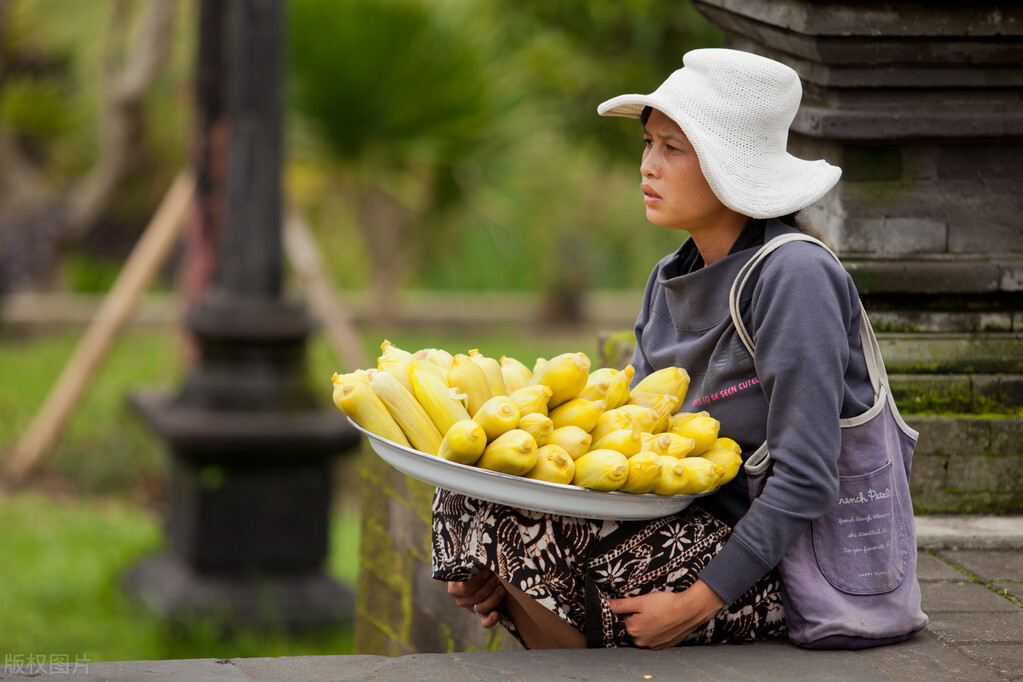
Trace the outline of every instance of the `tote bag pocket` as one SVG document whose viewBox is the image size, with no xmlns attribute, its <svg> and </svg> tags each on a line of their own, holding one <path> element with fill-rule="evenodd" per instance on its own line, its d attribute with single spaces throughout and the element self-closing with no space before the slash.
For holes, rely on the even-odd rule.
<svg viewBox="0 0 1023 682">
<path fill-rule="evenodd" d="M 812 524 L 813 547 L 817 562 L 823 576 L 834 588 L 851 595 L 872 595 L 886 593 L 898 587 L 906 576 L 909 556 L 905 534 L 906 527 L 893 474 L 893 464 L 889 462 L 880 468 L 867 474 L 839 477 L 839 502 L 832 512 Z"/>
</svg>

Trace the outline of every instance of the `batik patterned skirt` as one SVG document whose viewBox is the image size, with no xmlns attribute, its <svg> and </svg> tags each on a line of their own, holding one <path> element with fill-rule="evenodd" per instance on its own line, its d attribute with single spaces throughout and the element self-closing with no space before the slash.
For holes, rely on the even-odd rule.
<svg viewBox="0 0 1023 682">
<path fill-rule="evenodd" d="M 550 610 L 585 635 L 589 647 L 633 646 L 621 617 L 611 612 L 606 600 L 662 591 L 682 592 L 695 582 L 699 573 L 724 544 L 730 534 L 730 527 L 694 505 L 676 514 L 647 521 L 606 521 L 561 516 L 517 509 L 438 489 L 433 506 L 433 578 L 445 581 L 464 581 L 485 566 Z M 685 638 L 681 645 L 746 642 L 785 636 L 786 631 L 778 575 L 772 571 L 705 625 Z M 499 609 L 500 623 L 522 642 L 503 606 Z"/>
</svg>

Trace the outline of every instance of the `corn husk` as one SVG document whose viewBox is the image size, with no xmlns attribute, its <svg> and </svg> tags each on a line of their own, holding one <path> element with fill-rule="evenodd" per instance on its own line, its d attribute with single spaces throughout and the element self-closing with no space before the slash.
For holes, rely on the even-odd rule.
<svg viewBox="0 0 1023 682">
<path fill-rule="evenodd" d="M 444 459 L 466 465 L 472 465 L 476 463 L 482 454 L 487 444 L 487 437 L 483 427 L 471 419 L 456 422 L 445 434 L 438 451 L 438 456 Z"/>
<path fill-rule="evenodd" d="M 554 444 L 548 444 L 538 448 L 537 455 L 537 461 L 533 468 L 523 476 L 528 478 L 563 484 L 569 484 L 573 481 L 575 470 L 574 461 L 564 449 Z"/>
<path fill-rule="evenodd" d="M 508 474 L 522 476 L 528 472 L 536 465 L 538 448 L 535 441 L 531 435 L 521 429 L 513 429 L 500 435 L 487 445 L 476 464 L 477 467 Z"/>
</svg>

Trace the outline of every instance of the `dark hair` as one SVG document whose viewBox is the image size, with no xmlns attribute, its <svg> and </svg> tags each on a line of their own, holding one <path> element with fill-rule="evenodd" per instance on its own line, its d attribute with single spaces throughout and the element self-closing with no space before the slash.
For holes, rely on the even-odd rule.
<svg viewBox="0 0 1023 682">
<path fill-rule="evenodd" d="M 799 210 L 777 218 L 778 220 L 801 231 L 806 231 L 798 219 Z M 645 106 L 641 112 L 640 117 L 641 122 L 645 126 L 652 114 L 653 109 L 649 106 Z"/>
</svg>

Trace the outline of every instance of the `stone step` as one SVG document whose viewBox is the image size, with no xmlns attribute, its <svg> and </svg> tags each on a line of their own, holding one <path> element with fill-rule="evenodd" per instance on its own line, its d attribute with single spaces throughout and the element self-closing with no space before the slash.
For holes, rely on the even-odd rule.
<svg viewBox="0 0 1023 682">
<path fill-rule="evenodd" d="M 910 482 L 914 508 L 919 513 L 1023 513 L 1023 417 L 927 416 L 906 414 L 905 419 L 920 435 L 914 455 Z"/>
<path fill-rule="evenodd" d="M 986 414 L 1015 413 L 1023 406 L 1023 374 L 888 374 L 892 393 L 901 411 L 908 414 L 925 412 Z"/>
<path fill-rule="evenodd" d="M 878 341 L 889 374 L 1023 374 L 1023 332 L 1004 333 L 964 333 L 942 334 L 912 333 L 877 333 Z"/>
</svg>

